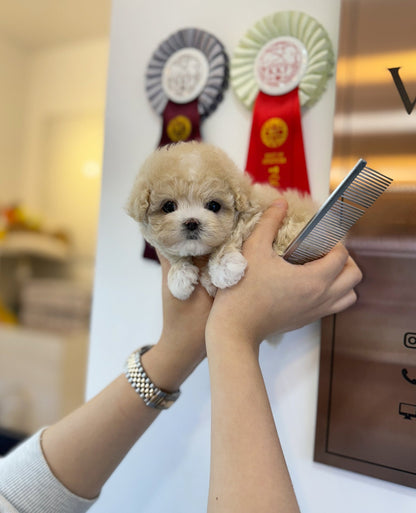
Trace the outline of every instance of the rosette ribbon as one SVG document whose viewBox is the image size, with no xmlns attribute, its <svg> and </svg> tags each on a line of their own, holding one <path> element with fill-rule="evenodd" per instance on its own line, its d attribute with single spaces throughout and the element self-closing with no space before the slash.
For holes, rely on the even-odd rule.
<svg viewBox="0 0 416 513">
<path fill-rule="evenodd" d="M 146 75 L 146 93 L 149 101 L 153 108 L 162 118 L 162 132 L 158 147 L 181 141 L 201 140 L 200 124 L 208 115 L 214 111 L 222 100 L 224 91 L 228 85 L 229 66 L 228 57 L 221 42 L 211 34 L 202 30 L 194 28 L 187 28 L 175 32 L 160 44 L 153 54 L 148 65 Z M 155 250 L 146 242 L 145 246 L 144 257 L 158 260 Z"/>
<path fill-rule="evenodd" d="M 151 57 L 146 74 L 146 91 L 148 99 L 155 111 L 163 117 L 162 133 L 159 146 L 175 142 L 201 139 L 200 130 L 200 124 L 209 114 L 215 110 L 223 98 L 223 93 L 228 84 L 228 76 L 229 70 L 228 57 L 221 42 L 211 34 L 202 30 L 194 28 L 186 28 L 173 34 L 160 44 Z"/>
<path fill-rule="evenodd" d="M 304 149 L 301 119 L 301 106 L 310 107 L 318 100 L 325 88 L 326 83 L 333 70 L 334 58 L 331 42 L 325 30 L 315 19 L 301 12 L 293 11 L 286 11 L 272 14 L 257 22 L 247 33 L 236 48 L 231 64 L 231 84 L 238 98 L 249 108 L 253 108 L 253 115 L 247 159 L 246 168 L 256 182 L 265 182 L 282 189 L 295 188 L 302 192 L 310 193 L 310 189 Z"/>
</svg>

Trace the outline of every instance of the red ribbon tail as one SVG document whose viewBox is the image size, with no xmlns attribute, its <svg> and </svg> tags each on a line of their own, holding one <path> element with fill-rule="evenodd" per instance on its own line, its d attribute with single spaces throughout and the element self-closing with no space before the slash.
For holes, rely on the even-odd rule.
<svg viewBox="0 0 416 513">
<path fill-rule="evenodd" d="M 255 101 L 246 168 L 256 182 L 267 183 L 279 189 L 295 188 L 304 193 L 310 193 L 306 162 L 304 150 L 300 108 L 298 92 L 298 87 L 286 94 L 279 96 L 271 96 L 260 91 Z"/>
<path fill-rule="evenodd" d="M 198 99 L 197 99 L 185 104 L 178 104 L 169 100 L 163 113 L 163 122 L 161 139 L 158 146 L 162 146 L 180 141 L 201 140 L 200 129 L 200 117 L 198 109 Z"/>
</svg>

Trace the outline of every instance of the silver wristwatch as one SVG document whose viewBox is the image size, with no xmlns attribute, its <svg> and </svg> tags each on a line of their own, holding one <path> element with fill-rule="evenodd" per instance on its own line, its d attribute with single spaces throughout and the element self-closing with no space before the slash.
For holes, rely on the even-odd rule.
<svg viewBox="0 0 416 513">
<path fill-rule="evenodd" d="M 173 392 L 168 392 L 160 389 L 152 382 L 141 364 L 141 356 L 154 346 L 150 345 L 147 345 L 132 353 L 127 360 L 124 371 L 127 379 L 134 389 L 143 400 L 147 406 L 160 410 L 169 408 L 177 399 L 181 393 L 180 390 Z"/>
</svg>

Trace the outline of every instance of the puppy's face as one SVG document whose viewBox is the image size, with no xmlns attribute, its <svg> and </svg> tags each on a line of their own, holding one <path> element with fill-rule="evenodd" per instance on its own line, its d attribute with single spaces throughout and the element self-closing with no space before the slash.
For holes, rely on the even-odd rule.
<svg viewBox="0 0 416 513">
<path fill-rule="evenodd" d="M 231 191 L 224 190 L 215 180 L 208 181 L 203 184 L 183 179 L 162 181 L 150 193 L 149 208 L 147 214 L 147 222 L 143 232 L 152 244 L 168 254 L 182 256 L 193 256 L 209 254 L 229 237 L 234 226 L 235 218 L 234 197 Z"/>
<path fill-rule="evenodd" d="M 183 143 L 173 147 L 160 149 L 147 159 L 139 175 L 130 197 L 128 208 L 129 214 L 139 222 L 143 234 L 147 241 L 160 250 L 167 256 L 195 256 L 209 254 L 228 239 L 234 228 L 240 211 L 245 205 L 246 197 L 243 191 L 245 184 L 243 175 L 226 155 L 216 148 L 200 143 Z"/>
</svg>

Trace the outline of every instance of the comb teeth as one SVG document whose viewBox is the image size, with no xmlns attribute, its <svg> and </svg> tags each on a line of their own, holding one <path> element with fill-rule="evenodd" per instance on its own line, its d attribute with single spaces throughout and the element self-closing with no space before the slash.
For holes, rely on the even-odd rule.
<svg viewBox="0 0 416 513">
<path fill-rule="evenodd" d="M 289 263 L 302 264 L 320 258 L 329 252 L 347 233 L 350 229 L 387 188 L 393 180 L 379 172 L 366 166 L 366 161 L 360 159 L 354 168 L 330 196 L 320 209 L 288 247 L 283 256 Z"/>
</svg>

